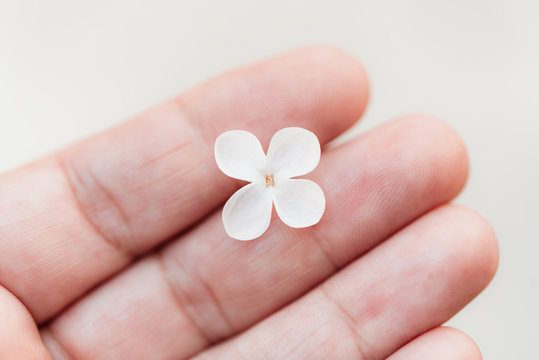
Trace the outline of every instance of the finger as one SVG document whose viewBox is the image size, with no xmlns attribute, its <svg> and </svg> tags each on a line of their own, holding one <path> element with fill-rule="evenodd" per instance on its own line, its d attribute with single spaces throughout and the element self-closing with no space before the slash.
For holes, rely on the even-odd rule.
<svg viewBox="0 0 539 360">
<path fill-rule="evenodd" d="M 40 337 L 36 325 L 28 312 L 20 302 L 8 291 L 0 286 L 0 317 L 1 321 L 0 332 L 0 359 L 35 360 L 41 359 L 46 360 L 51 359 Z"/>
<path fill-rule="evenodd" d="M 201 354 L 197 359 L 251 359 L 258 353 L 268 358 L 291 359 L 360 359 L 365 360 L 384 359 L 413 338 L 445 322 L 470 301 L 485 287 L 494 275 L 497 264 L 497 247 L 494 235 L 488 224 L 480 217 L 471 211 L 460 207 L 444 206 L 424 216 L 398 233 L 385 243 L 352 264 L 301 299 L 258 324 L 243 334 L 216 346 Z"/>
<path fill-rule="evenodd" d="M 482 360 L 481 354 L 476 344 L 472 339 L 462 332 L 453 328 L 445 327 L 439 327 L 419 336 L 398 350 L 387 359 L 390 360 L 429 360 L 433 359 L 440 360 Z"/>
<path fill-rule="evenodd" d="M 189 356 L 205 346 L 242 330 L 293 300 L 332 274 L 335 270 L 363 253 L 423 213 L 455 196 L 463 186 L 467 172 L 466 154 L 458 136 L 444 122 L 425 116 L 408 116 L 389 123 L 344 146 L 329 150 L 322 158 L 319 167 L 311 178 L 323 188 L 328 199 L 326 212 L 319 225 L 301 230 L 289 228 L 275 219 L 264 236 L 249 243 L 234 241 L 225 235 L 220 212 L 164 249 L 160 257 L 151 258 L 129 270 L 84 299 L 53 322 L 51 326 L 59 341 L 80 356 L 84 354 L 95 358 L 93 352 L 97 345 L 105 352 L 119 351 L 118 343 L 122 344 L 123 357 L 136 358 L 137 345 L 143 343 L 146 348 L 153 349 L 155 358 Z M 166 337 L 170 333 L 176 334 L 174 346 L 167 348 L 158 341 L 152 343 L 146 335 L 149 327 L 155 330 L 157 339 Z M 124 329 L 130 329 L 129 340 L 115 341 Z M 107 315 L 112 307 L 122 316 L 112 319 Z M 144 305 L 144 315 L 137 311 Z M 164 322 L 173 329 L 163 329 Z M 145 294 L 141 303 L 141 290 Z"/>
<path fill-rule="evenodd" d="M 39 322 L 45 320 L 93 286 L 125 266 L 132 257 L 148 250 L 174 234 L 184 229 L 224 201 L 239 184 L 220 173 L 213 157 L 213 141 L 220 132 L 235 128 L 251 131 L 265 143 L 274 131 L 291 124 L 313 130 L 325 144 L 355 122 L 365 107 L 367 96 L 367 87 L 364 72 L 355 60 L 342 52 L 324 47 L 316 47 L 301 50 L 228 73 L 185 93 L 178 98 L 157 107 L 127 123 L 63 151 L 56 157 L 51 157 L 4 176 L 0 181 L 0 225 L 2 240 L 0 248 L 0 281 L 22 300 Z"/>
</svg>

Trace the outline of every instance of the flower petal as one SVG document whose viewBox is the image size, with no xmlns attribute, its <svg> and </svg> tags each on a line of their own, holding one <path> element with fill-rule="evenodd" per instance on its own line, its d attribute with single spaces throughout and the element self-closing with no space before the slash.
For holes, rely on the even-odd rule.
<svg viewBox="0 0 539 360">
<path fill-rule="evenodd" d="M 272 206 L 272 194 L 264 183 L 252 183 L 243 187 L 234 193 L 226 203 L 223 210 L 222 217 L 225 230 L 229 236 L 238 240 L 252 240 L 262 235 L 268 228 L 271 220 Z"/>
<path fill-rule="evenodd" d="M 315 183 L 309 180 L 301 179 L 286 179 L 276 183 L 273 189 L 273 194 L 276 211 L 281 220 L 290 227 L 299 228 L 307 227 L 318 223 L 322 216 L 325 210 L 325 198 L 322 189 Z"/>
<path fill-rule="evenodd" d="M 266 166 L 266 158 L 259 141 L 253 134 L 243 130 L 232 130 L 222 134 L 216 139 L 214 152 L 217 164 L 221 171 L 230 177 L 251 182 L 260 181 L 264 181 L 263 170 Z"/>
<path fill-rule="evenodd" d="M 305 129 L 297 127 L 289 127 L 276 132 L 271 140 L 267 154 L 268 164 L 271 168 L 270 170 L 279 178 L 288 178 L 303 175 L 308 173 L 315 169 L 319 162 L 320 158 L 321 150 L 319 141 L 315 134 Z"/>
</svg>

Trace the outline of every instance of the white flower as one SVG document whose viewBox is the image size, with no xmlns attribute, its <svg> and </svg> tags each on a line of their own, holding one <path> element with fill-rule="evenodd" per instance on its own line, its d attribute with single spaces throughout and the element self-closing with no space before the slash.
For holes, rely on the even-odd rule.
<svg viewBox="0 0 539 360">
<path fill-rule="evenodd" d="M 233 194 L 224 206 L 222 217 L 225 230 L 230 237 L 240 240 L 251 240 L 261 236 L 270 225 L 273 203 L 278 215 L 284 223 L 293 228 L 301 228 L 310 226 L 319 222 L 325 210 L 325 198 L 322 189 L 315 183 L 308 180 L 291 178 L 306 174 L 315 169 L 319 162 L 321 153 L 320 144 L 315 134 L 302 128 L 290 127 L 276 132 L 271 140 L 266 157 L 258 139 L 251 133 L 241 130 L 228 131 L 220 135 L 215 141 L 215 156 L 217 164 L 221 171 L 230 177 L 250 182 Z"/>
</svg>

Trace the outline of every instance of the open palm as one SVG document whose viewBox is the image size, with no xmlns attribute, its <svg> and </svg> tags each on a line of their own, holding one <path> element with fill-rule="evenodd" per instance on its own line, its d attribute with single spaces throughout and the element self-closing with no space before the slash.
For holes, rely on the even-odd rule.
<svg viewBox="0 0 539 360">
<path fill-rule="evenodd" d="M 276 130 L 293 125 L 312 130 L 324 145 L 355 123 L 366 107 L 369 91 L 364 71 L 352 57 L 338 50 L 314 46 L 224 74 L 115 128 L 0 177 L 0 359 L 8 359 L 318 359 L 481 359 L 473 341 L 455 329 L 439 327 L 486 287 L 497 267 L 497 245 L 490 227 L 477 213 L 447 203 L 461 191 L 468 173 L 467 153 L 459 137 L 445 123 L 426 115 L 402 116 L 341 146 L 325 149 L 317 170 L 306 176 L 321 186 L 328 202 L 321 223 L 306 229 L 291 229 L 275 218 L 265 235 L 247 243 L 228 238 L 221 222 L 221 207 L 230 195 L 243 184 L 220 173 L 213 156 L 213 144 L 218 134 L 231 129 L 244 129 L 256 135 L 265 147 Z"/>
</svg>

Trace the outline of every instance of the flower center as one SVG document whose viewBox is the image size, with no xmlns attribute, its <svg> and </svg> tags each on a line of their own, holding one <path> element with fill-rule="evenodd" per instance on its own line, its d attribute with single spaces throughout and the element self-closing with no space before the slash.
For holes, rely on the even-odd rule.
<svg viewBox="0 0 539 360">
<path fill-rule="evenodd" d="M 266 184 L 266 187 L 273 186 L 274 186 L 274 179 L 272 174 L 268 175 L 264 175 Z"/>
</svg>

